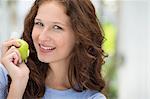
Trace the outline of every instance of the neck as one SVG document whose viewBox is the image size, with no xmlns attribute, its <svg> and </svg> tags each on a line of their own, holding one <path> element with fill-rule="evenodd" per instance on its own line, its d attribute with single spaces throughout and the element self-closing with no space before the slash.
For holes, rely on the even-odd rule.
<svg viewBox="0 0 150 99">
<path fill-rule="evenodd" d="M 46 85 L 51 88 L 55 89 L 62 90 L 70 88 L 70 86 L 68 78 L 68 67 L 70 66 L 63 63 L 52 63 L 48 65 L 50 66 L 50 68 L 48 72 L 48 74 L 46 78 Z"/>
</svg>

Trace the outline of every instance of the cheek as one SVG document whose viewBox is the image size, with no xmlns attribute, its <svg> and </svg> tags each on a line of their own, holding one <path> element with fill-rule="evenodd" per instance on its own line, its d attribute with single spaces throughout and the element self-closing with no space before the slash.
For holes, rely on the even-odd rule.
<svg viewBox="0 0 150 99">
<path fill-rule="evenodd" d="M 37 46 L 38 36 L 39 35 L 37 31 L 34 29 L 33 29 L 32 33 L 31 37 L 32 36 L 33 43 L 36 49 Z"/>
<path fill-rule="evenodd" d="M 68 38 L 63 38 L 56 40 L 58 41 L 57 44 L 59 44 L 59 47 L 67 51 L 71 51 L 75 44 L 74 38 L 70 38 L 72 37 Z"/>
<path fill-rule="evenodd" d="M 33 41 L 35 41 L 36 37 L 37 39 L 38 34 L 37 30 L 33 28 L 32 32 L 32 36 L 31 34 Z"/>
</svg>

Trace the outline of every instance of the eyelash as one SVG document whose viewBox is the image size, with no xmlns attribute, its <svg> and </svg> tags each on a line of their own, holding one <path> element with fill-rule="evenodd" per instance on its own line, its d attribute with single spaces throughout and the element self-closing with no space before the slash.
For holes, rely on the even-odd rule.
<svg viewBox="0 0 150 99">
<path fill-rule="evenodd" d="M 55 25 L 54 24 L 53 29 L 59 30 L 63 30 L 63 28 L 59 27 L 61 26 Z"/>
<path fill-rule="evenodd" d="M 52 29 L 57 30 L 63 30 L 63 28 L 57 25 L 53 25 L 52 28 Z M 44 27 L 44 24 L 41 22 L 34 22 L 34 25 L 41 26 L 39 27 Z"/>
<path fill-rule="evenodd" d="M 40 22 L 39 22 L 34 22 L 34 25 L 42 26 L 43 28 L 44 24 Z"/>
</svg>

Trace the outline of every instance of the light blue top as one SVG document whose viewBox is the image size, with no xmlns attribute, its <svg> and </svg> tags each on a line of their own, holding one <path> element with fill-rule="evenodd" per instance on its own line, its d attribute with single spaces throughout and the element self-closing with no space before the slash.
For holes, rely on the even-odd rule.
<svg viewBox="0 0 150 99">
<path fill-rule="evenodd" d="M 72 89 L 62 90 L 63 91 L 59 90 L 58 90 L 46 87 L 46 91 L 43 97 L 41 98 L 44 99 L 106 99 L 106 97 L 104 95 L 97 91 L 90 90 L 86 90 L 82 92 L 77 92 Z M 7 77 L 7 73 L 8 75 L 7 71 L 1 63 L 0 66 L 0 99 L 6 99 L 7 95 L 7 84 L 8 82 Z"/>
</svg>

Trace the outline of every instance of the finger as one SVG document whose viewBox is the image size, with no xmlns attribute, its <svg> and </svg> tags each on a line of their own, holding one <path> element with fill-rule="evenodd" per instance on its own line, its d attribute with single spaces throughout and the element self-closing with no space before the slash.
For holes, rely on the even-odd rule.
<svg viewBox="0 0 150 99">
<path fill-rule="evenodd" d="M 17 54 L 16 53 L 15 51 L 12 58 L 12 62 L 16 65 L 18 64 L 19 58 Z"/>
<path fill-rule="evenodd" d="M 14 61 L 14 59 L 18 57 L 16 53 L 14 52 L 12 53 L 11 53 L 3 58 L 3 63 L 7 70 L 9 71 L 15 68 L 17 66 L 13 66 L 15 65 L 13 61 Z"/>
<path fill-rule="evenodd" d="M 19 66 L 17 65 L 13 62 L 15 58 L 16 59 L 18 57 L 16 53 L 17 52 L 12 52 L 14 53 L 11 53 L 3 58 L 2 59 L 2 64 L 4 65 L 8 72 L 8 74 L 13 75 L 15 74 L 13 73 L 17 70 L 19 70 Z"/>
<path fill-rule="evenodd" d="M 19 47 L 20 45 L 20 43 L 16 40 L 18 39 L 10 39 L 4 42 L 5 47 L 6 46 L 12 46 Z"/>
<path fill-rule="evenodd" d="M 16 65 L 18 62 L 19 58 L 17 54 L 15 53 L 17 52 L 13 52 L 7 55 L 8 59 L 8 61 L 14 63 Z"/>
<path fill-rule="evenodd" d="M 11 39 L 2 43 L 2 55 L 7 52 L 7 51 L 11 46 L 20 47 L 20 43 L 16 41 L 18 40 L 16 39 Z"/>
<path fill-rule="evenodd" d="M 8 55 L 14 52 L 16 53 L 17 57 L 14 58 L 14 62 L 15 64 L 20 63 L 21 63 L 22 59 L 21 61 L 21 56 L 17 48 L 13 46 L 6 52 L 6 55 Z"/>
</svg>

